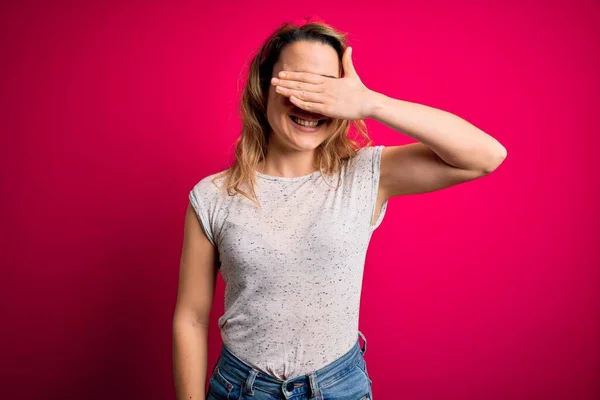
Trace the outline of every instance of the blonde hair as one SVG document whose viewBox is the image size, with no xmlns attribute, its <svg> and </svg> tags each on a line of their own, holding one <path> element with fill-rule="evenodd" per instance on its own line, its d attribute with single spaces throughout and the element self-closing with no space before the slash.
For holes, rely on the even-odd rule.
<svg viewBox="0 0 600 400">
<path fill-rule="evenodd" d="M 273 68 L 279 59 L 281 51 L 289 44 L 300 41 L 319 42 L 330 46 L 337 52 L 340 63 L 340 77 L 343 72 L 342 56 L 346 48 L 346 34 L 321 21 L 300 25 L 287 22 L 280 25 L 267 39 L 252 60 L 242 95 L 239 109 L 242 123 L 241 133 L 236 143 L 234 164 L 213 179 L 213 183 L 218 177 L 226 176 L 225 185 L 230 196 L 240 193 L 258 205 L 255 192 L 256 178 L 255 170 L 258 163 L 266 157 L 268 138 L 271 129 L 266 115 L 268 94 Z M 347 120 L 333 119 L 331 123 L 335 131 L 315 150 L 316 161 L 322 176 L 339 173 L 343 162 L 356 156 L 361 147 L 373 145 L 363 120 Z M 349 133 L 352 124 L 357 132 L 356 138 L 351 137 Z M 248 185 L 250 193 L 240 188 L 244 184 Z M 355 139 L 363 139 L 363 146 Z"/>
</svg>

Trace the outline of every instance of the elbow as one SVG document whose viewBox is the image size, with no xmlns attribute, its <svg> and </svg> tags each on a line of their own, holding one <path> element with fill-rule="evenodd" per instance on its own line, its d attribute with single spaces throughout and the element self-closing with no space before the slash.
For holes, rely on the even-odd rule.
<svg viewBox="0 0 600 400">
<path fill-rule="evenodd" d="M 507 151 L 505 147 L 499 144 L 499 148 L 493 152 L 489 158 L 489 162 L 483 167 L 483 174 L 489 174 L 493 172 L 503 163 L 507 156 Z"/>
</svg>

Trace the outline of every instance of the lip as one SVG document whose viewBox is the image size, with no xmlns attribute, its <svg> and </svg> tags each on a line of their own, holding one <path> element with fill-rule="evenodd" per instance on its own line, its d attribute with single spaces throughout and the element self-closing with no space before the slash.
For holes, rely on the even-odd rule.
<svg viewBox="0 0 600 400">
<path fill-rule="evenodd" d="M 318 121 L 326 118 L 321 118 L 307 117 L 300 114 L 290 114 L 290 116 L 294 116 L 300 119 L 313 122 L 314 121 Z"/>
<path fill-rule="evenodd" d="M 318 121 L 324 119 L 328 119 L 327 116 L 320 114 L 316 113 L 310 114 L 305 114 L 304 112 L 296 110 L 295 112 L 291 112 L 290 115 L 309 121 Z"/>
<path fill-rule="evenodd" d="M 322 127 L 326 125 L 327 121 L 322 124 L 315 127 L 308 127 L 296 124 L 291 118 L 291 115 L 289 115 L 288 118 L 291 124 L 293 125 L 294 129 L 303 132 L 308 133 L 312 133 L 320 131 Z"/>
</svg>

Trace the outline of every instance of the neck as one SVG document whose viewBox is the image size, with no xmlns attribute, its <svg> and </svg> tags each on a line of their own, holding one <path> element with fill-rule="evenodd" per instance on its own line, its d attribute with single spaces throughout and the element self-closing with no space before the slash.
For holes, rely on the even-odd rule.
<svg viewBox="0 0 600 400">
<path fill-rule="evenodd" d="M 269 175 L 283 177 L 294 177 L 306 175 L 316 171 L 315 154 L 315 150 L 309 150 L 303 151 L 282 149 L 276 146 L 269 145 L 266 158 L 257 164 L 256 170 L 264 174 Z"/>
</svg>

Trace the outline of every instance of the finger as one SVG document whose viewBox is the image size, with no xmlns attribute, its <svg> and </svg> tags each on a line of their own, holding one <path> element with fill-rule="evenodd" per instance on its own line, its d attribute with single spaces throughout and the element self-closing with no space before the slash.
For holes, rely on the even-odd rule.
<svg viewBox="0 0 600 400">
<path fill-rule="evenodd" d="M 285 79 L 271 78 L 271 84 L 276 86 L 280 86 L 292 89 L 299 90 L 305 90 L 313 92 L 321 92 L 322 90 L 321 85 L 301 82 L 302 81 L 297 81 Z"/>
<path fill-rule="evenodd" d="M 330 78 L 324 77 L 320 75 L 304 72 L 279 71 L 278 78 L 282 79 L 298 81 L 314 84 L 319 84 L 323 83 L 327 79 L 332 79 Z"/>
<path fill-rule="evenodd" d="M 352 47 L 347 47 L 343 55 L 343 60 L 344 74 L 346 77 L 356 75 L 356 72 L 353 65 L 352 58 Z"/>
<path fill-rule="evenodd" d="M 321 103 L 317 103 L 305 101 L 301 100 L 294 96 L 290 96 L 290 101 L 299 107 L 307 111 L 321 114 L 326 115 L 324 112 L 325 105 Z"/>
<path fill-rule="evenodd" d="M 287 97 L 294 96 L 300 100 L 314 102 L 318 103 L 322 102 L 322 94 L 318 93 L 311 92 L 303 90 L 298 90 L 286 88 L 280 87 L 282 86 L 277 86 L 275 90 L 278 93 L 286 96 Z"/>
</svg>

